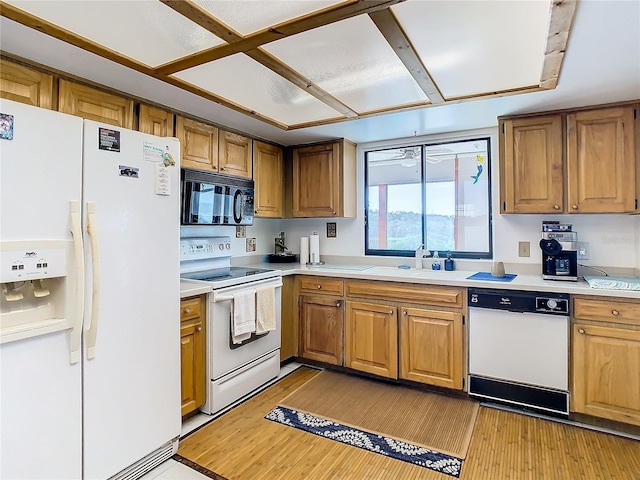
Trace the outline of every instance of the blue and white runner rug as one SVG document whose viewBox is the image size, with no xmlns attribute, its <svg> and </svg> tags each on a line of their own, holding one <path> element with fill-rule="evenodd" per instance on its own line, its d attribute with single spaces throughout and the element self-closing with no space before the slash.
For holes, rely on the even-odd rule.
<svg viewBox="0 0 640 480">
<path fill-rule="evenodd" d="M 367 432 L 350 426 L 346 426 L 320 417 L 290 409 L 282 406 L 278 406 L 263 418 L 326 438 L 423 467 L 458 478 L 460 474 L 463 460 L 449 455 L 427 449 L 423 447 L 380 435 Z"/>
</svg>

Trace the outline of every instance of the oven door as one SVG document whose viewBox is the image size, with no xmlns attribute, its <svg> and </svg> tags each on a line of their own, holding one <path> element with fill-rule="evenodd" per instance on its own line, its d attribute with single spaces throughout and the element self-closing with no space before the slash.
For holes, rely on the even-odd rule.
<svg viewBox="0 0 640 480">
<path fill-rule="evenodd" d="M 281 277 L 277 277 L 214 290 L 209 295 L 209 307 L 207 317 L 207 368 L 209 380 L 215 380 L 243 366 L 268 353 L 280 348 L 281 338 L 281 293 L 282 281 Z M 275 301 L 276 329 L 261 335 L 252 334 L 251 338 L 238 345 L 234 344 L 231 339 L 231 304 L 233 295 L 251 289 L 255 289 L 264 286 L 274 286 L 276 297 Z"/>
</svg>

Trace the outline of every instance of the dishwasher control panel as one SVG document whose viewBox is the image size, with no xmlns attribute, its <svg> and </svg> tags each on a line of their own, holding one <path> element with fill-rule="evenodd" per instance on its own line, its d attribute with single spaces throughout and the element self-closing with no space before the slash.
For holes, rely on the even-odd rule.
<svg viewBox="0 0 640 480">
<path fill-rule="evenodd" d="M 551 297 L 536 297 L 536 304 L 535 311 L 538 313 L 553 313 L 569 315 L 569 301 L 567 298 Z"/>
</svg>

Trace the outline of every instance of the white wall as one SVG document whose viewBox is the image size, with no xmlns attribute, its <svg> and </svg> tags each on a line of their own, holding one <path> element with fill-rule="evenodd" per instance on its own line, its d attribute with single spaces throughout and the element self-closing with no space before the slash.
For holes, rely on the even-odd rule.
<svg viewBox="0 0 640 480">
<path fill-rule="evenodd" d="M 499 215 L 499 185 L 497 127 L 463 133 L 467 134 L 491 136 L 493 232 L 494 258 L 509 263 L 532 264 L 540 265 L 541 255 L 539 244 L 542 220 L 557 220 L 563 223 L 571 223 L 578 234 L 579 241 L 589 242 L 590 252 L 588 260 L 580 260 L 582 264 L 601 267 L 640 268 L 640 216 L 624 214 L 578 215 L 527 215 L 521 214 Z M 320 236 L 320 249 L 321 257 L 325 255 L 364 256 L 364 150 L 378 147 L 382 145 L 391 147 L 413 142 L 432 141 L 434 137 L 418 137 L 382 143 L 378 142 L 358 146 L 357 185 L 357 207 L 358 217 L 353 219 L 292 219 L 282 220 L 279 225 L 286 234 L 287 245 L 292 252 L 300 253 L 300 237 L 309 235 L 316 230 Z M 531 256 L 527 258 L 518 256 L 518 241 L 530 241 Z M 326 238 L 326 222 L 337 222 L 337 238 Z M 447 140 L 452 140 L 460 136 L 460 132 L 454 132 L 448 136 Z M 275 235 L 279 231 L 277 227 L 271 230 Z M 376 257 L 368 257 L 373 262 Z"/>
</svg>

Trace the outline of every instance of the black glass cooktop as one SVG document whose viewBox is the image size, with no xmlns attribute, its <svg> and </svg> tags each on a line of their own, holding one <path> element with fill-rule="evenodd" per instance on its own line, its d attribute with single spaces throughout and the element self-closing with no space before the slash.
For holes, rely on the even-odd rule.
<svg viewBox="0 0 640 480">
<path fill-rule="evenodd" d="M 264 269 L 240 267 L 230 267 L 228 268 L 222 268 L 190 273 L 181 274 L 182 279 L 183 278 L 206 281 L 217 281 L 231 279 L 241 278 L 263 273 L 274 271 L 269 269 Z"/>
</svg>

